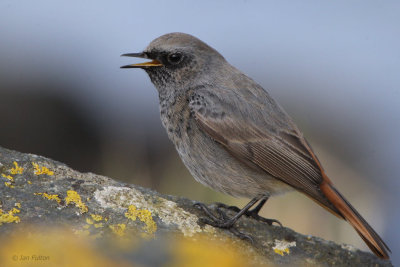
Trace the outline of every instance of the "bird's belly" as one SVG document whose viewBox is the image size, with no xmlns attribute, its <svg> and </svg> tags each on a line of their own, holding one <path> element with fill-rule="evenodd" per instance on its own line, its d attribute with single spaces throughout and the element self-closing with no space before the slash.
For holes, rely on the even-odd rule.
<svg viewBox="0 0 400 267">
<path fill-rule="evenodd" d="M 260 169 L 257 170 L 249 167 L 232 156 L 223 146 L 212 139 L 205 134 L 195 125 L 191 125 L 191 130 L 182 134 L 182 138 L 174 142 L 177 150 L 183 162 L 193 176 L 197 181 L 218 191 L 237 197 L 242 197 L 251 198 L 261 195 L 272 195 L 282 193 L 291 190 L 291 187 L 277 179 Z"/>
</svg>

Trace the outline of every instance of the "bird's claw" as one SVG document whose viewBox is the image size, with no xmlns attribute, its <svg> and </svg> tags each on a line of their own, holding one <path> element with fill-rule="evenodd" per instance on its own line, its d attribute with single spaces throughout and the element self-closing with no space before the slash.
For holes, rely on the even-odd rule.
<svg viewBox="0 0 400 267">
<path fill-rule="evenodd" d="M 265 218 L 257 214 L 259 210 L 257 210 L 251 209 L 253 210 L 249 210 L 244 213 L 247 217 L 250 217 L 258 221 L 268 223 L 266 224 L 271 225 L 274 223 L 278 224 L 280 227 L 284 227 L 283 226 L 280 221 L 275 219 L 271 219 Z M 217 206 L 217 211 L 218 211 L 220 215 L 221 213 L 225 215 L 223 212 L 220 212 L 221 207 L 222 208 L 234 211 L 235 212 L 239 212 L 240 210 L 241 209 L 235 206 L 229 206 L 223 203 L 218 202 L 214 204 Z"/>
<path fill-rule="evenodd" d="M 271 219 L 265 218 L 261 216 L 257 213 L 252 210 L 250 210 L 246 212 L 245 215 L 254 219 L 258 221 L 267 223 L 268 225 L 272 225 L 274 223 L 278 224 L 280 227 L 284 227 L 283 226 L 280 221 L 275 219 Z"/>
<path fill-rule="evenodd" d="M 219 218 L 213 214 L 209 208 L 204 204 L 199 202 L 195 202 L 194 206 L 204 211 L 208 217 L 209 218 L 202 217 L 199 219 L 201 223 L 210 225 L 217 228 L 227 229 L 228 230 L 233 234 L 239 238 L 243 240 L 247 240 L 251 242 L 251 243 L 255 243 L 252 237 L 248 235 L 241 232 L 232 226 L 234 225 L 234 221 L 226 215 L 218 205 L 217 206 L 216 210 L 219 216 Z"/>
</svg>

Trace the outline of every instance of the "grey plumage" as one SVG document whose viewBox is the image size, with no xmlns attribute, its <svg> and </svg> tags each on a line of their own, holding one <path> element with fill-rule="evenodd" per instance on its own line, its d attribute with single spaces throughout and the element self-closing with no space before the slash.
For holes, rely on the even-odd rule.
<svg viewBox="0 0 400 267">
<path fill-rule="evenodd" d="M 228 63 L 217 51 L 193 36 L 181 33 L 170 33 L 155 39 L 142 53 L 133 55 L 153 59 L 152 63 L 144 63 L 125 66 L 143 68 L 148 74 L 159 94 L 162 125 L 166 128 L 169 137 L 174 144 L 182 160 L 196 180 L 214 189 L 234 196 L 251 198 L 274 195 L 295 189 L 303 193 L 336 215 L 349 221 L 374 252 L 381 257 L 388 258 L 387 246 L 377 234 L 344 198 L 340 195 L 324 172 L 320 163 L 300 131 L 291 119 L 260 85 Z"/>
</svg>

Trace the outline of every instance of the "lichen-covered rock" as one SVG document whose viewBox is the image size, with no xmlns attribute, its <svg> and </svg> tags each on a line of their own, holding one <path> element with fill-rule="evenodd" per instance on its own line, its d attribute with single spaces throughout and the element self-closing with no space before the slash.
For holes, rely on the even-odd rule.
<svg viewBox="0 0 400 267">
<path fill-rule="evenodd" d="M 119 182 L 103 176 L 75 171 L 63 164 L 43 157 L 11 151 L 0 147 L 0 249 L 0 266 L 7 266 L 10 262 L 23 261 L 26 256 L 32 261 L 36 259 L 32 255 L 24 255 L 31 252 L 16 252 L 12 255 L 7 255 L 13 246 L 1 241 L 4 240 L 22 250 L 31 242 L 20 237 L 26 235 L 38 236 L 30 247 L 38 247 L 42 249 L 42 259 L 53 260 L 52 264 L 57 264 L 58 250 L 75 251 L 80 245 L 70 242 L 76 249 L 69 249 L 68 245 L 57 247 L 57 242 L 49 248 L 41 247 L 42 241 L 38 241 L 46 234 L 51 236 L 69 240 L 71 236 L 82 237 L 94 246 L 89 249 L 81 248 L 78 253 L 98 253 L 92 264 L 99 264 L 99 258 L 108 258 L 101 261 L 108 264 L 111 256 L 112 262 L 127 266 L 138 263 L 142 266 L 168 265 L 173 266 L 189 266 L 191 260 L 201 261 L 205 264 L 220 262 L 229 266 L 274 266 L 278 265 L 289 266 L 391 266 L 391 262 L 381 260 L 369 253 L 360 251 L 349 246 L 340 245 L 314 237 L 301 235 L 285 227 L 271 226 L 246 217 L 238 220 L 237 229 L 252 236 L 254 243 L 238 239 L 229 232 L 200 224 L 198 219 L 203 215 L 201 211 L 193 206 L 194 201 L 179 197 L 163 195 L 151 190 L 134 185 Z M 112 240 L 116 239 L 125 241 L 125 246 L 118 250 Z M 110 255 L 112 246 L 114 254 Z M 233 211 L 226 211 L 232 215 Z M 122 257 L 123 263 L 119 261 Z"/>
</svg>

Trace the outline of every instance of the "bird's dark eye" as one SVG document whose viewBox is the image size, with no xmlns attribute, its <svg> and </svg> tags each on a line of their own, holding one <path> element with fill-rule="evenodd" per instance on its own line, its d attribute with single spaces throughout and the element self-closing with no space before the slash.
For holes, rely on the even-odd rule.
<svg viewBox="0 0 400 267">
<path fill-rule="evenodd" d="M 181 53 L 172 53 L 168 55 L 168 61 L 172 64 L 177 64 L 181 61 L 183 57 Z"/>
</svg>

